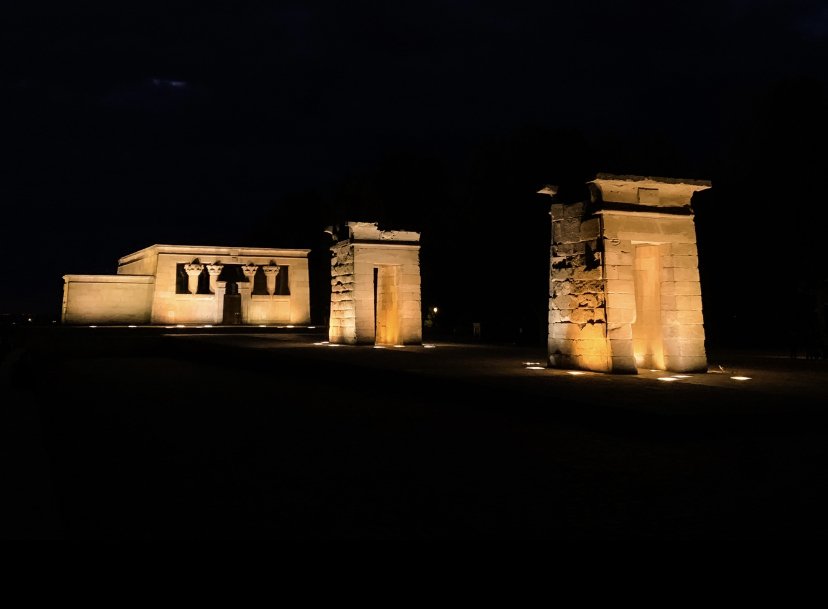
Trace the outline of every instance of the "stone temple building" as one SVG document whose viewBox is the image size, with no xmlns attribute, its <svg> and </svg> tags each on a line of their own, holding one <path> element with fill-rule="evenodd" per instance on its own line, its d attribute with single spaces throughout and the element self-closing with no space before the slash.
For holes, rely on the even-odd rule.
<svg viewBox="0 0 828 609">
<path fill-rule="evenodd" d="M 422 324 L 419 252 L 420 233 L 410 231 L 380 230 L 376 223 L 350 222 L 343 226 L 329 230 L 333 238 L 331 268 L 331 306 L 329 328 L 330 343 L 341 344 L 412 345 L 422 343 Z"/>
<path fill-rule="evenodd" d="M 283 324 L 300 325 L 310 323 L 308 259 L 309 250 L 175 245 L 154 245 L 121 258 L 115 275 L 65 275 L 62 311 L 62 322 L 69 324 Z"/>
<path fill-rule="evenodd" d="M 601 174 L 588 183 L 590 196 L 584 200 L 568 201 L 558 200 L 556 187 L 547 187 L 539 192 L 553 196 L 551 207 L 552 229 L 548 354 L 550 366 L 606 372 L 635 373 L 640 368 L 687 372 L 701 372 L 707 369 L 695 228 L 690 200 L 694 193 L 711 187 L 708 181 Z"/>
</svg>

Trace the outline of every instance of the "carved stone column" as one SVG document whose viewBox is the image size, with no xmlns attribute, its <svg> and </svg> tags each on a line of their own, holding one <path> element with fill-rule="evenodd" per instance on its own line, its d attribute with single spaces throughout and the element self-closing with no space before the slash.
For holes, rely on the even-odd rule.
<svg viewBox="0 0 828 609">
<path fill-rule="evenodd" d="M 224 303 L 226 291 L 226 281 L 216 281 L 215 284 L 214 291 L 216 303 L 214 324 L 222 324 L 224 316 Z M 211 282 L 212 284 L 213 276 L 211 272 Z"/>
<path fill-rule="evenodd" d="M 185 264 L 184 268 L 188 276 L 188 291 L 192 294 L 196 294 L 198 290 L 198 283 L 199 277 L 203 270 L 204 266 L 203 264 L 197 264 L 194 263 L 190 264 Z"/>
<path fill-rule="evenodd" d="M 250 263 L 249 264 L 241 266 L 242 271 L 246 278 L 248 279 L 251 292 L 252 292 L 254 285 L 254 280 L 256 273 L 258 269 L 258 265 Z M 243 284 L 239 284 L 240 286 Z"/>
<path fill-rule="evenodd" d="M 223 269 L 223 265 L 215 263 L 217 264 L 206 264 L 209 275 L 209 289 L 211 293 L 216 294 L 217 284 L 218 278 L 221 273 Z"/>
<path fill-rule="evenodd" d="M 266 277 L 267 285 L 267 291 L 269 295 L 274 295 L 276 288 L 276 280 L 280 270 L 280 267 L 277 265 L 267 265 L 262 267 L 264 273 Z"/>
</svg>

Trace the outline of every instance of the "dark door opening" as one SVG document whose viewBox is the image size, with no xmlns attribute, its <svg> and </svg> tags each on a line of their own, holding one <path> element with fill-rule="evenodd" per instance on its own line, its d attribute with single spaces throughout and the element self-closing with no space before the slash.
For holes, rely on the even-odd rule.
<svg viewBox="0 0 828 609">
<path fill-rule="evenodd" d="M 222 323 L 228 325 L 238 325 L 242 323 L 241 312 L 241 296 L 235 283 L 228 282 L 226 292 L 224 297 L 223 316 Z"/>
</svg>

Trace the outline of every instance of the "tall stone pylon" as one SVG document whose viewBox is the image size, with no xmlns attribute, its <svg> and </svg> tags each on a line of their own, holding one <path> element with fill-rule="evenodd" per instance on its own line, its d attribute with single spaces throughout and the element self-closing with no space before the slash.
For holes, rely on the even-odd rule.
<svg viewBox="0 0 828 609">
<path fill-rule="evenodd" d="M 600 174 L 588 184 L 590 197 L 579 200 L 559 199 L 556 187 L 547 187 L 538 192 L 551 195 L 552 243 L 551 247 L 548 352 L 549 366 L 607 372 L 635 373 L 640 368 L 667 370 L 677 372 L 704 372 L 707 368 L 694 215 L 690 203 L 694 193 L 711 187 L 709 181 Z"/>
</svg>

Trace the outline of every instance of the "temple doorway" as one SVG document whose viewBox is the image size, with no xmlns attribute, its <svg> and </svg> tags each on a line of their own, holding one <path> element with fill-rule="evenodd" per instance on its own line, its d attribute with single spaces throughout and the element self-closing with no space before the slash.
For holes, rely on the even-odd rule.
<svg viewBox="0 0 828 609">
<path fill-rule="evenodd" d="M 634 257 L 633 262 L 636 316 L 635 321 L 632 325 L 633 348 L 636 366 L 641 368 L 665 370 L 661 309 L 661 264 L 660 257 L 661 249 L 658 245 L 640 244 L 634 246 Z"/>
<path fill-rule="evenodd" d="M 238 325 L 242 324 L 242 317 L 241 296 L 239 293 L 237 283 L 228 281 L 224 298 L 223 317 L 222 324 L 231 325 Z"/>
<path fill-rule="evenodd" d="M 399 266 L 386 265 L 374 268 L 374 292 L 375 344 L 380 345 L 396 345 L 401 343 L 399 300 Z"/>
</svg>

